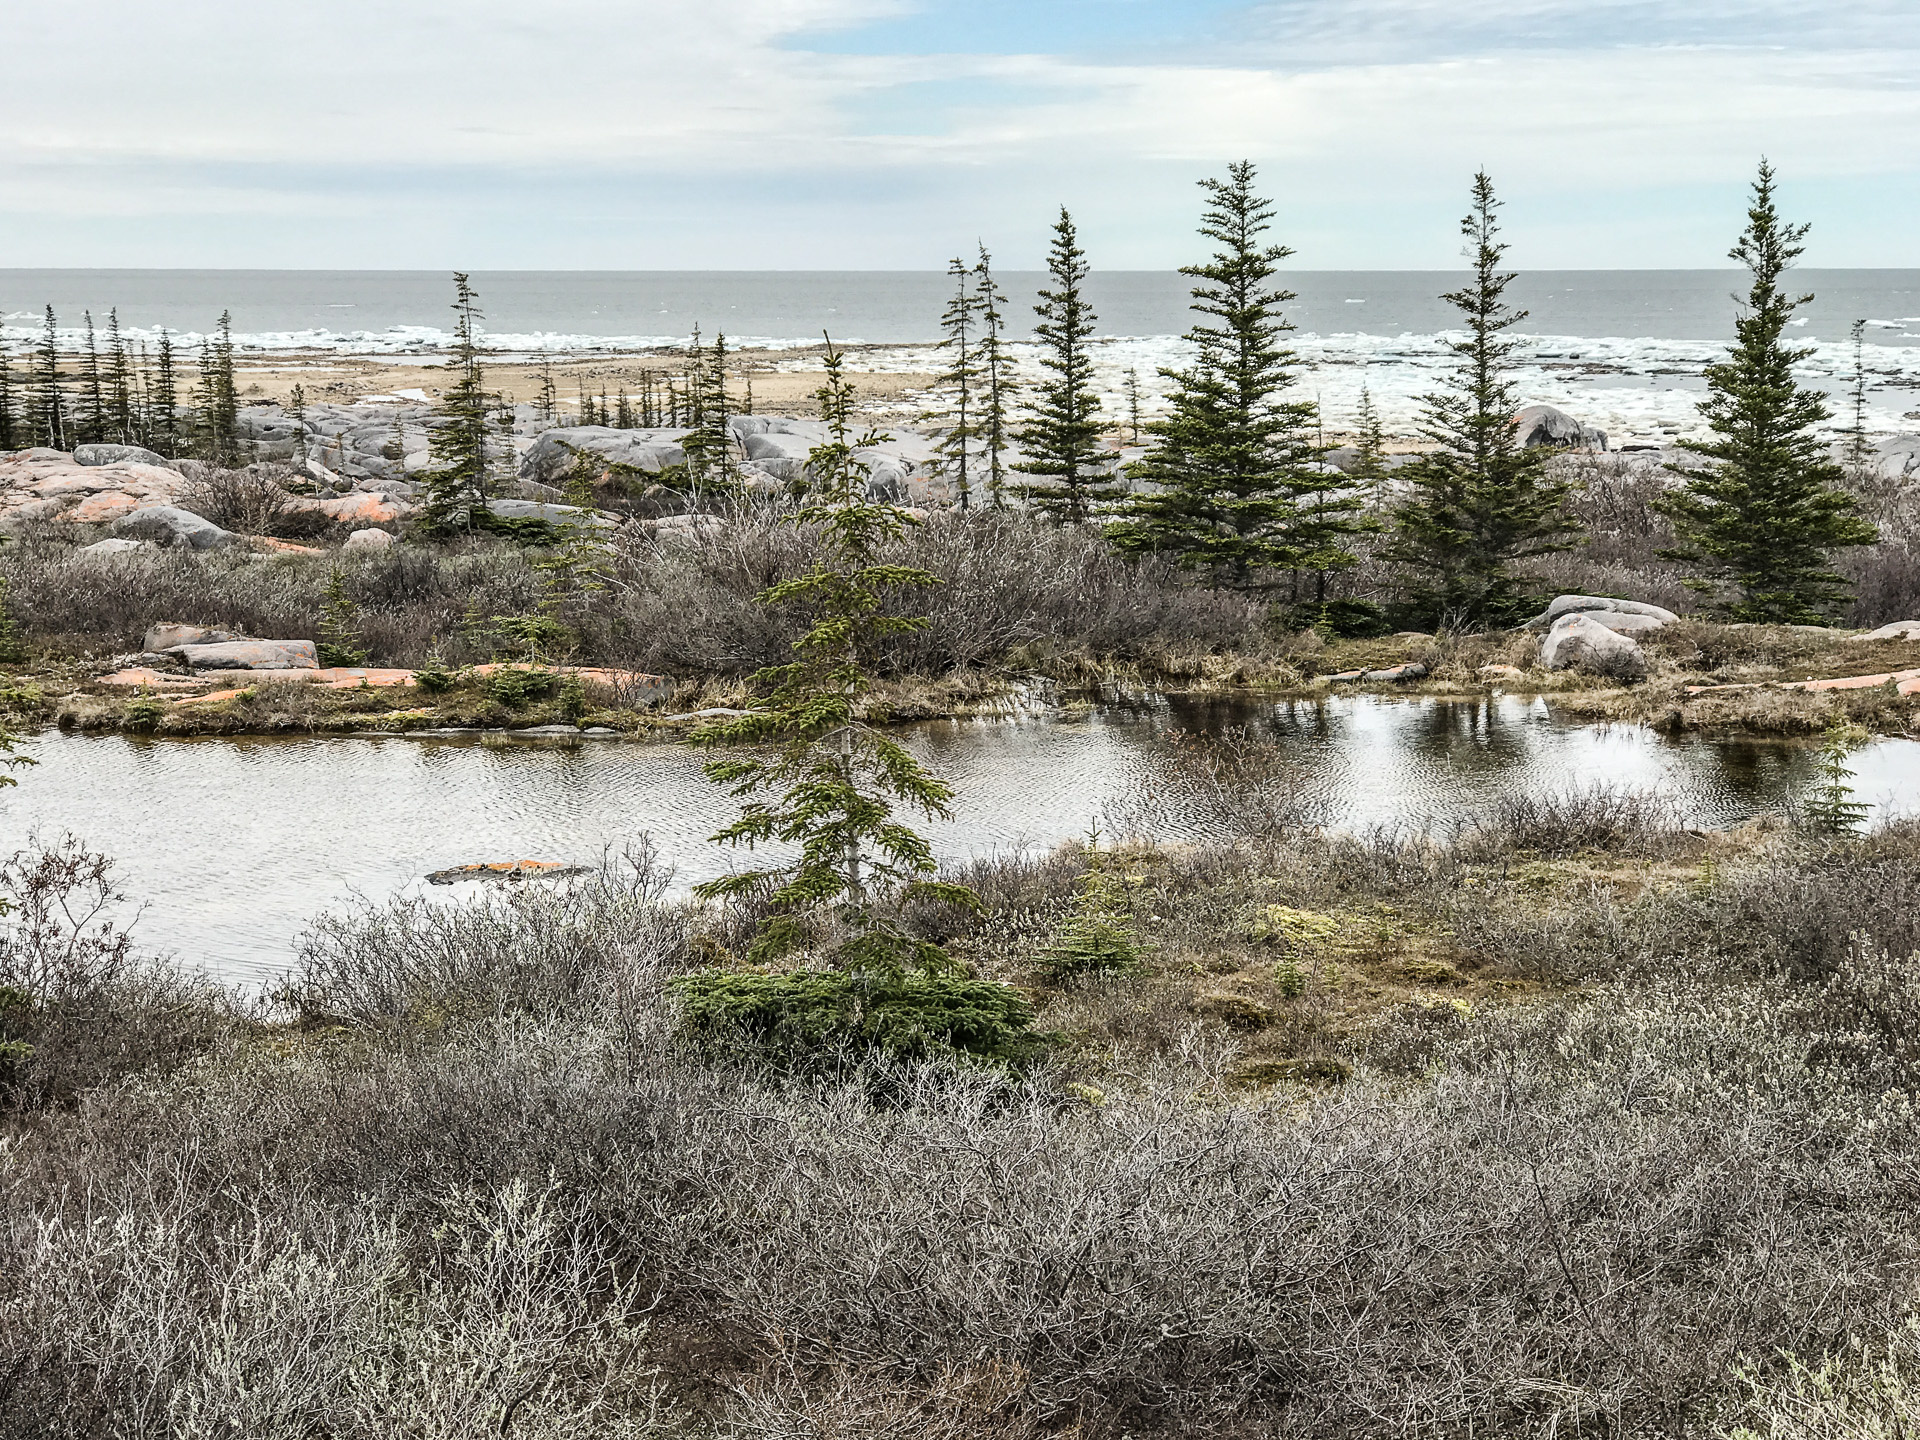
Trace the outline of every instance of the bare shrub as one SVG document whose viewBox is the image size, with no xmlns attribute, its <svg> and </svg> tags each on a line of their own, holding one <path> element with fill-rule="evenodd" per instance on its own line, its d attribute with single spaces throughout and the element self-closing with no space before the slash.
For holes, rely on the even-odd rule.
<svg viewBox="0 0 1920 1440">
<path fill-rule="evenodd" d="M 1469 823 L 1456 846 L 1462 858 L 1479 861 L 1520 853 L 1559 857 L 1587 852 L 1650 857 L 1674 853 L 1691 843 L 1670 800 L 1657 794 L 1603 784 L 1556 793 L 1518 792 L 1498 796 L 1481 816 Z"/>
</svg>

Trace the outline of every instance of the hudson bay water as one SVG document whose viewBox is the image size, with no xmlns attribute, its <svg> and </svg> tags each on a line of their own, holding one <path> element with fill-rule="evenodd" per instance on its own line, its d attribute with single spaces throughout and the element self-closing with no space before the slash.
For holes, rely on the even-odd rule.
<svg viewBox="0 0 1920 1440">
<path fill-rule="evenodd" d="M 697 325 L 708 338 L 723 330 L 736 346 L 791 350 L 819 343 L 823 330 L 845 345 L 884 347 L 856 352 L 851 369 L 937 372 L 943 359 L 931 346 L 951 281 L 935 272 L 494 272 L 473 276 L 485 313 L 482 337 L 500 363 L 542 354 L 588 356 L 684 346 Z M 0 344 L 18 354 L 34 342 L 46 305 L 54 306 L 67 348 L 80 346 L 85 313 L 102 322 L 111 307 L 132 336 L 149 340 L 164 326 L 189 350 L 200 344 L 222 310 L 229 311 L 243 357 L 321 351 L 416 362 L 437 356 L 449 340 L 449 277 L 432 272 L 0 270 Z M 1554 404 L 1607 431 L 1615 444 L 1659 444 L 1697 432 L 1702 369 L 1731 339 L 1741 271 L 1521 271 L 1509 297 L 1531 313 L 1514 331 L 1523 401 Z M 1349 429 L 1365 389 L 1392 433 L 1412 434 L 1422 403 L 1454 360 L 1448 346 L 1460 316 L 1441 296 L 1464 280 L 1462 272 L 1287 271 L 1300 396 L 1315 399 L 1329 431 Z M 1854 376 L 1850 325 L 1867 320 L 1868 426 L 1882 437 L 1920 429 L 1920 270 L 1804 270 L 1793 282 L 1816 297 L 1797 320 L 1792 338 L 1811 349 L 1799 378 L 1840 397 Z M 1175 273 L 1096 271 L 1086 287 L 1098 319 L 1094 377 L 1111 415 L 1124 415 L 1127 372 L 1138 375 L 1148 418 L 1160 408 L 1166 387 L 1159 370 L 1184 363 L 1190 281 Z M 1012 334 L 1030 327 L 1037 272 L 1002 273 Z M 1037 378 L 1038 353 L 1016 343 L 1016 366 Z M 810 369 L 818 358 L 796 354 L 786 365 Z"/>
</svg>

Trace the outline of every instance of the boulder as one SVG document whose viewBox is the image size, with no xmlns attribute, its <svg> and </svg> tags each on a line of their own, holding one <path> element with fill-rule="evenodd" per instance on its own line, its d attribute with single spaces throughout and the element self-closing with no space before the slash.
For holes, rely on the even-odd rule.
<svg viewBox="0 0 1920 1440">
<path fill-rule="evenodd" d="M 204 627 L 171 622 L 161 622 L 151 625 L 146 632 L 143 643 L 143 651 L 150 653 L 166 652 L 180 646 L 247 641 L 253 638 L 242 633 L 214 627 Z"/>
<path fill-rule="evenodd" d="M 1920 640 L 1920 620 L 1902 620 L 1888 623 L 1877 628 L 1848 638 L 1855 641 L 1868 642 L 1890 640 Z"/>
<path fill-rule="evenodd" d="M 193 669 L 281 671 L 286 670 L 317 670 L 319 666 L 315 643 L 308 640 L 236 640 L 219 643 L 184 644 L 168 647 L 166 653 L 180 660 Z"/>
<path fill-rule="evenodd" d="M 104 556 L 110 556 L 138 552 L 152 548 L 151 543 L 132 539 L 116 538 L 108 538 L 80 548 L 80 553 Z"/>
<path fill-rule="evenodd" d="M 1599 450 L 1604 452 L 1608 449 L 1606 433 L 1586 425 L 1553 406 L 1541 404 L 1525 407 L 1515 414 L 1514 421 L 1519 440 L 1524 448 L 1550 447 Z"/>
<path fill-rule="evenodd" d="M 131 445 L 92 444 L 78 446 L 73 453 L 74 463 L 84 467 L 95 467 L 123 463 L 134 463 L 164 467 L 167 461 L 157 453 L 143 447 Z"/>
<path fill-rule="evenodd" d="M 685 464 L 687 454 L 679 442 L 684 431 L 634 431 L 594 426 L 576 426 L 547 431 L 536 440 L 520 463 L 520 478 L 555 485 L 569 478 L 583 459 L 599 470 L 618 469 L 655 474 L 670 466 Z"/>
<path fill-rule="evenodd" d="M 396 543 L 393 535 L 388 531 L 371 528 L 353 531 L 347 538 L 342 548 L 348 550 L 382 550 L 390 548 Z"/>
<path fill-rule="evenodd" d="M 1570 612 L 1556 620 L 1541 646 L 1540 664 L 1548 670 L 1576 669 L 1626 680 L 1645 676 L 1647 666 L 1645 655 L 1631 636 L 1617 632 L 1597 622 L 1590 613 Z"/>
<path fill-rule="evenodd" d="M 297 498 L 287 504 L 288 510 L 320 513 L 339 523 L 358 523 L 362 526 L 388 524 L 405 518 L 414 512 L 415 507 L 407 502 L 382 493 L 353 491 L 345 495 L 325 499 Z"/>
<path fill-rule="evenodd" d="M 1427 667 L 1416 662 L 1380 669 L 1368 670 L 1361 673 L 1359 678 L 1362 682 L 1371 683 L 1387 682 L 1404 683 L 1426 678 L 1428 671 Z"/>
<path fill-rule="evenodd" d="M 1545 629 L 1568 613 L 1608 612 L 1614 615 L 1631 615 L 1647 617 L 1662 625 L 1674 622 L 1679 618 L 1674 612 L 1646 603 L 1607 597 L 1580 595 L 1562 595 L 1555 598 L 1543 613 L 1526 622 L 1526 629 Z"/>
<path fill-rule="evenodd" d="M 163 545 L 205 550 L 229 543 L 233 538 L 229 532 L 200 516 L 172 505 L 156 505 L 134 509 L 114 519 L 110 527 L 113 534 L 151 540 Z"/>
<path fill-rule="evenodd" d="M 1583 614 L 1587 618 L 1617 633 L 1628 634 L 1660 629 L 1669 622 L 1656 616 L 1637 613 L 1605 610 L 1570 612 Z"/>
</svg>

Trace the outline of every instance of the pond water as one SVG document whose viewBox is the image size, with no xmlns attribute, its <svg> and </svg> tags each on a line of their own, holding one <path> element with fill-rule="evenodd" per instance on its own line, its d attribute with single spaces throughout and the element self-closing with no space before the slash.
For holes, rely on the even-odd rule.
<svg viewBox="0 0 1920 1440">
<path fill-rule="evenodd" d="M 38 762 L 0 795 L 0 853 L 68 833 L 115 858 L 125 893 L 145 907 L 135 929 L 144 944 L 240 980 L 284 970 L 310 917 L 357 895 L 376 899 L 418 884 L 428 871 L 476 861 L 526 858 L 591 864 L 646 837 L 684 885 L 724 872 L 736 857 L 705 839 L 733 814 L 731 801 L 701 776 L 702 755 L 683 746 L 609 741 L 555 745 L 513 740 L 372 738 L 138 740 L 44 733 L 26 748 Z M 1171 840 L 1202 834 L 1208 821 L 1151 743 L 1157 732 L 1245 724 L 1278 737 L 1297 763 L 1301 785 L 1329 825 L 1452 824 L 1506 791 L 1555 791 L 1601 783 L 1665 793 L 1695 823 L 1723 826 L 1787 804 L 1811 776 L 1808 746 L 1745 741 L 1667 740 L 1637 727 L 1583 727 L 1556 719 L 1542 702 L 1509 697 L 1470 702 L 1354 697 L 1304 702 L 1150 700 L 1058 715 L 960 720 L 911 727 L 905 738 L 958 791 L 954 819 L 926 827 L 942 857 L 1054 844 L 1128 817 Z M 1858 795 L 1889 814 L 1920 804 L 1920 744 L 1883 739 L 1854 756 Z"/>
</svg>

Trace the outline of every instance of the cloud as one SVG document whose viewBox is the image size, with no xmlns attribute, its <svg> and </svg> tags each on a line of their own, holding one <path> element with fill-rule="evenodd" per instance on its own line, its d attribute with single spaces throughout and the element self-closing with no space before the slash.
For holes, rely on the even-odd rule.
<svg viewBox="0 0 1920 1440">
<path fill-rule="evenodd" d="M 1846 8 L 1794 0 L 1699 0 L 1685 7 L 1634 0 L 1293 0 L 1250 6 L 1195 0 L 974 0 L 519 0 L 228 4 L 103 2 L 30 8 L 12 20 L 14 64 L 0 108 L 0 244 L 13 263 L 767 267 L 930 266 L 978 233 L 1029 263 L 1052 205 L 1071 202 L 1110 265 L 1167 266 L 1190 249 L 1193 180 L 1242 155 L 1260 160 L 1303 239 L 1303 264 L 1449 265 L 1465 177 L 1486 163 L 1512 201 L 1508 218 L 1549 263 L 1718 264 L 1743 182 L 1762 151 L 1829 208 L 1816 235 L 1835 263 L 1909 263 L 1920 95 L 1905 0 L 1865 0 Z"/>
</svg>

